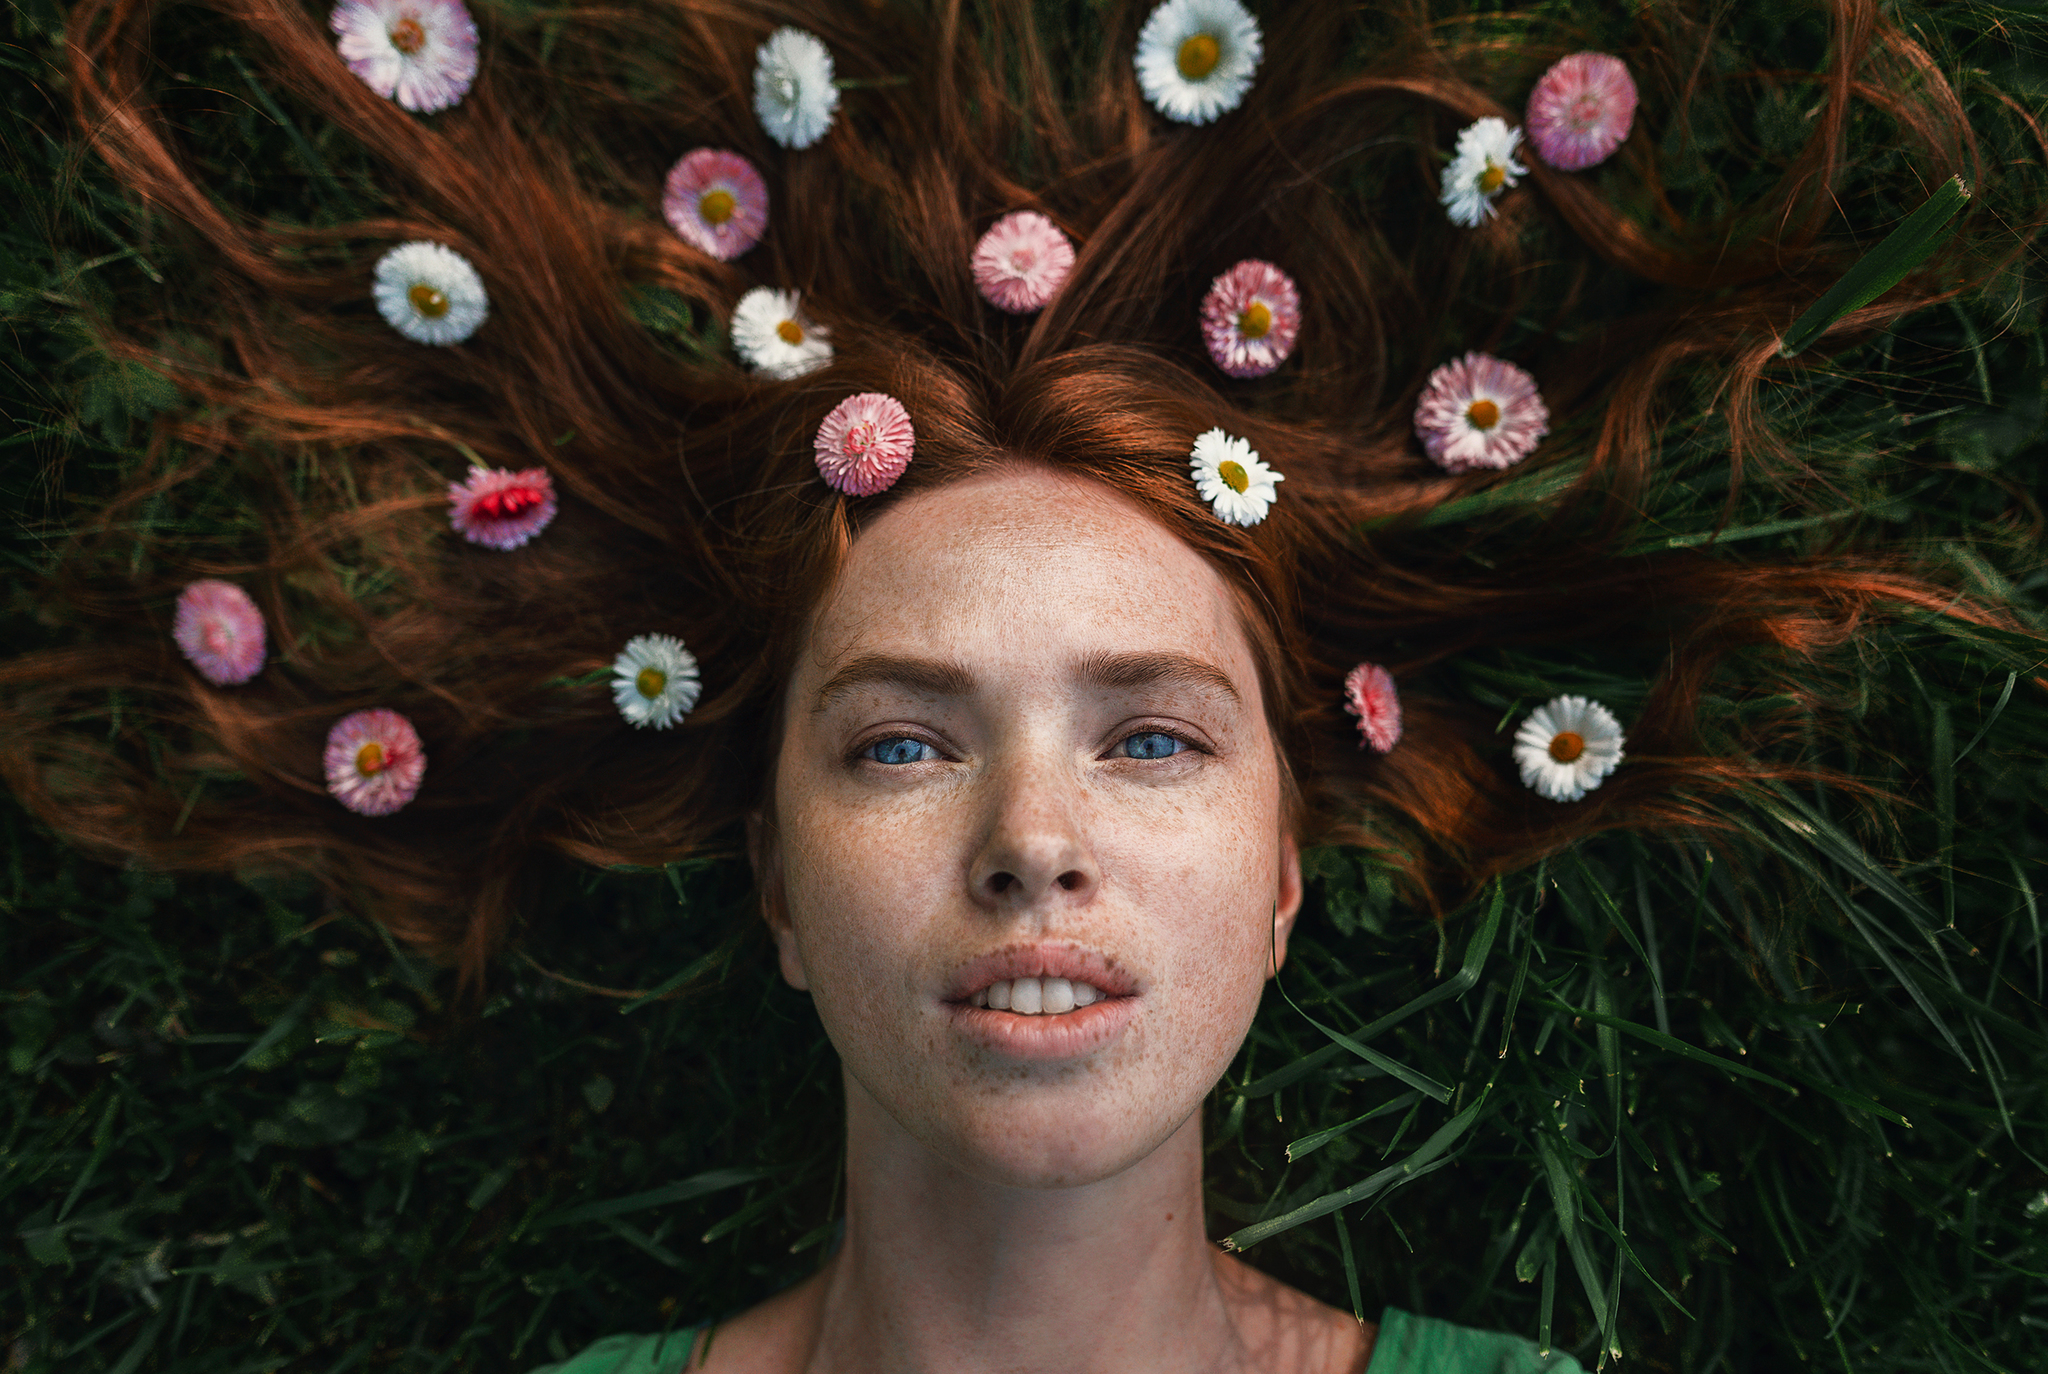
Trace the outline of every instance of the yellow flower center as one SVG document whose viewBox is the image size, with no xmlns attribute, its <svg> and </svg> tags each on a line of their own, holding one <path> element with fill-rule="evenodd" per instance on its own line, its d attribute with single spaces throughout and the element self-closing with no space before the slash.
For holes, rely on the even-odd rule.
<svg viewBox="0 0 2048 1374">
<path fill-rule="evenodd" d="M 1548 752 L 1553 759 L 1561 763 L 1570 763 L 1576 760 L 1585 752 L 1585 742 L 1582 736 L 1576 732 L 1564 731 L 1554 736 L 1548 747 Z"/>
<path fill-rule="evenodd" d="M 700 216 L 709 224 L 716 226 L 725 224 L 734 216 L 738 203 L 732 193 L 723 189 L 714 189 L 707 192 L 700 198 L 699 207 Z"/>
<path fill-rule="evenodd" d="M 408 292 L 408 300 L 418 313 L 429 318 L 438 319 L 446 314 L 450 304 L 446 295 L 428 283 L 423 282 L 412 285 Z"/>
<path fill-rule="evenodd" d="M 1477 179 L 1478 188 L 1483 194 L 1491 195 L 1499 191 L 1505 183 L 1507 173 L 1504 166 L 1490 162 Z"/>
<path fill-rule="evenodd" d="M 1226 460 L 1218 465 L 1217 474 L 1220 480 L 1237 493 L 1242 494 L 1248 489 L 1249 477 L 1246 469 L 1235 460 Z"/>
<path fill-rule="evenodd" d="M 644 698 L 652 700 L 660 696 L 665 689 L 667 677 L 660 669 L 650 666 L 642 669 L 635 679 L 635 689 Z"/>
<path fill-rule="evenodd" d="M 792 319 L 785 319 L 777 325 L 776 332 L 783 342 L 793 346 L 800 344 L 804 341 L 804 333 L 800 325 Z"/>
<path fill-rule="evenodd" d="M 1199 33 L 1189 37 L 1182 42 L 1177 51 L 1176 66 L 1181 75 L 1188 80 L 1199 80 L 1205 78 L 1214 70 L 1220 59 L 1220 45 L 1215 37 L 1206 33 Z"/>
<path fill-rule="evenodd" d="M 417 53 L 424 45 L 426 37 L 422 25 L 414 18 L 409 16 L 399 20 L 391 29 L 388 36 L 393 46 L 402 54 L 411 55 Z"/>
<path fill-rule="evenodd" d="M 1245 338 L 1256 340 L 1264 337 L 1272 327 L 1272 313 L 1268 306 L 1262 302 L 1255 301 L 1239 314 L 1237 323 L 1240 334 Z"/>
<path fill-rule="evenodd" d="M 373 776 L 381 772 L 386 766 L 385 752 L 378 742 L 372 741 L 361 746 L 356 756 L 355 765 L 359 774 L 366 777 Z"/>
<path fill-rule="evenodd" d="M 1483 430 L 1490 430 L 1500 421 L 1500 408 L 1494 401 L 1482 398 L 1473 401 L 1468 407 L 1466 417 L 1473 427 Z"/>
</svg>

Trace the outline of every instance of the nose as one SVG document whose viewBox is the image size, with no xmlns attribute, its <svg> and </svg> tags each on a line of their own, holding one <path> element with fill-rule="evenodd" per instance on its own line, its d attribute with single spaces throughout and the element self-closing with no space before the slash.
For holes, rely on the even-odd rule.
<svg viewBox="0 0 2048 1374">
<path fill-rule="evenodd" d="M 1073 779 L 1053 762 L 1039 761 L 1013 764 L 994 774 L 988 822 L 968 876 L 976 904 L 993 911 L 1013 912 L 1085 904 L 1100 885 L 1099 868 L 1083 823 L 1083 799 Z"/>
</svg>

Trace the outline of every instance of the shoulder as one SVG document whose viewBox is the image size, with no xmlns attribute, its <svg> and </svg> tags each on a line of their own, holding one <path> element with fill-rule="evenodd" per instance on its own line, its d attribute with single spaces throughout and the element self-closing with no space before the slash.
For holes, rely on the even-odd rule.
<svg viewBox="0 0 2048 1374">
<path fill-rule="evenodd" d="M 1368 1374 L 1585 1374 L 1576 1360 L 1561 1351 L 1540 1352 L 1535 1343 L 1520 1337 L 1471 1329 L 1389 1308 L 1383 1313 Z"/>
<path fill-rule="evenodd" d="M 689 1366 L 692 1353 L 703 1333 L 703 1327 L 691 1327 L 657 1335 L 618 1335 L 602 1338 L 565 1361 L 532 1369 L 528 1374 L 678 1374 Z"/>
</svg>

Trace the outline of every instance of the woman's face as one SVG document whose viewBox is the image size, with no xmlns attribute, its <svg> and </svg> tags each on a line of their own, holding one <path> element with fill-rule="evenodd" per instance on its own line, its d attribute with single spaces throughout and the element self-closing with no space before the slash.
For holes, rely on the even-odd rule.
<svg viewBox="0 0 2048 1374">
<path fill-rule="evenodd" d="M 912 1137 L 974 1176 L 1017 1186 L 1071 1186 L 1109 1177 L 1148 1155 L 1191 1116 L 1237 1051 L 1301 899 L 1298 854 L 1282 823 L 1282 779 L 1253 656 L 1225 582 L 1206 562 L 1133 503 L 1105 488 L 1022 465 L 904 499 L 863 531 L 815 617 L 788 684 L 767 875 L 784 976 L 809 991 L 850 1076 Z"/>
</svg>

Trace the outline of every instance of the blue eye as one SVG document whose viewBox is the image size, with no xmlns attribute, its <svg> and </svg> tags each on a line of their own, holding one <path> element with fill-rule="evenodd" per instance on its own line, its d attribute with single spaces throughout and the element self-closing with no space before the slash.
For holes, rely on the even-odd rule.
<svg viewBox="0 0 2048 1374">
<path fill-rule="evenodd" d="M 875 742 L 863 751 L 863 757 L 888 765 L 901 765 L 927 761 L 937 757 L 936 749 L 920 741 L 906 737 L 893 737 Z"/>
<path fill-rule="evenodd" d="M 1172 735 L 1161 732 L 1144 732 L 1133 735 L 1121 743 L 1120 750 L 1124 756 L 1136 759 L 1156 759 L 1169 757 L 1178 753 L 1187 747 L 1184 741 Z"/>
</svg>

